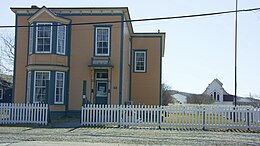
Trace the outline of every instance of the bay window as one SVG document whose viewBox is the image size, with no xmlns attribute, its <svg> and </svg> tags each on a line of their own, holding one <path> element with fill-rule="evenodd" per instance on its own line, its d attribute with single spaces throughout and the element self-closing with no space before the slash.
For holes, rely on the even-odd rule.
<svg viewBox="0 0 260 146">
<path fill-rule="evenodd" d="M 54 103 L 57 104 L 63 104 L 64 100 L 64 83 L 65 73 L 63 72 L 56 72 L 55 83 L 55 98 Z"/>
<path fill-rule="evenodd" d="M 66 25 L 64 25 L 60 23 L 32 23 L 31 25 L 30 23 L 28 43 L 28 50 L 29 54 L 38 53 L 49 53 L 65 55 L 66 53 L 66 38 L 67 34 L 66 33 L 67 29 Z"/>
<path fill-rule="evenodd" d="M 57 26 L 57 54 L 61 54 L 65 55 L 66 37 L 66 26 L 64 25 L 59 25 L 61 26 Z"/>
<path fill-rule="evenodd" d="M 47 84 L 47 80 L 50 80 L 50 72 L 48 71 L 35 71 L 34 80 L 35 78 L 34 83 L 34 97 L 33 102 L 36 103 L 42 102 L 46 102 L 48 101 L 47 92 L 48 88 L 47 90 L 48 85 Z"/>
<path fill-rule="evenodd" d="M 52 23 L 37 23 L 36 36 L 36 53 L 51 53 L 52 39 Z"/>
<path fill-rule="evenodd" d="M 26 93 L 27 97 L 26 102 L 29 103 L 30 103 L 30 99 L 31 85 L 31 71 L 29 71 L 27 77 L 27 89 Z"/>
<path fill-rule="evenodd" d="M 34 32 L 33 34 L 34 30 L 33 32 L 34 28 L 32 23 L 30 26 L 29 33 L 29 54 L 32 54 L 33 44 L 33 36 Z"/>
</svg>

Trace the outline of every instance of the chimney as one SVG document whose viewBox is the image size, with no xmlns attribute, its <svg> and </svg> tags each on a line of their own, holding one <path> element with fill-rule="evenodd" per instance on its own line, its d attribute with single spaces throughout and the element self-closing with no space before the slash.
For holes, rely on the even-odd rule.
<svg viewBox="0 0 260 146">
<path fill-rule="evenodd" d="M 160 33 L 160 29 L 158 29 L 158 33 Z"/>
<path fill-rule="evenodd" d="M 38 6 L 36 5 L 31 5 L 31 8 L 34 9 L 38 9 Z"/>
</svg>

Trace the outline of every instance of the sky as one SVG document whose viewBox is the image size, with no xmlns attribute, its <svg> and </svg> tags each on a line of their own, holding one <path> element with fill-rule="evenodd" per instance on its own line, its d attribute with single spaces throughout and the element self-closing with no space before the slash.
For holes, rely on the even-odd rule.
<svg viewBox="0 0 260 146">
<path fill-rule="evenodd" d="M 235 48 L 234 35 L 235 13 L 221 15 L 195 18 L 177 19 L 160 21 L 138 22 L 133 23 L 134 32 L 157 32 L 159 28 L 161 32 L 166 32 L 165 56 L 163 59 L 163 82 L 169 85 L 172 89 L 185 92 L 201 94 L 212 81 L 217 78 L 222 82 L 225 90 L 230 94 L 234 94 L 235 86 L 235 69 L 234 64 Z M 15 25 L 15 16 L 10 9 L 10 7 L 29 7 L 32 5 L 51 7 L 128 7 L 130 12 L 131 20 L 136 19 L 160 17 L 188 15 L 213 12 L 235 10 L 235 0 L 162 0 L 158 1 L 152 0 L 79 0 L 72 1 L 67 0 L 28 0 L 24 1 L 18 0 L 1 0 L 0 5 L 0 14 L 1 18 L 0 25 Z M 238 20 L 237 73 L 237 96 L 260 95 L 260 11 L 253 11 L 251 12 L 243 12 L 238 14 Z M 239 0 L 238 9 L 246 9 L 260 7 L 260 0 Z M 4 32 L 1 28 L 0 32 Z"/>
</svg>

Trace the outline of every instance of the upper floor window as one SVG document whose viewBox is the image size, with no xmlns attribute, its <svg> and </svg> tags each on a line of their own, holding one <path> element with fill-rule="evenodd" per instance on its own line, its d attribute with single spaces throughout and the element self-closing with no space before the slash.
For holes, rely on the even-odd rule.
<svg viewBox="0 0 260 146">
<path fill-rule="evenodd" d="M 96 40 L 95 45 L 95 56 L 109 56 L 110 52 L 110 27 L 96 27 L 95 40 Z"/>
<path fill-rule="evenodd" d="M 37 23 L 38 27 L 37 25 L 36 34 L 36 53 L 51 53 L 52 39 L 52 23 Z"/>
<path fill-rule="evenodd" d="M 131 56 L 132 58 L 131 53 L 132 53 L 131 48 L 132 47 L 131 40 L 129 42 L 129 46 L 128 50 L 129 48 L 128 52 L 129 50 L 128 54 L 129 52 L 128 57 L 129 57 L 128 64 L 131 65 Z"/>
<path fill-rule="evenodd" d="M 66 26 L 64 25 L 60 25 L 62 26 L 57 26 L 57 54 L 61 54 L 65 55 L 66 37 Z"/>
<path fill-rule="evenodd" d="M 32 54 L 33 44 L 33 34 L 34 30 L 33 32 L 34 28 L 32 23 L 30 26 L 29 33 L 29 54 Z"/>
<path fill-rule="evenodd" d="M 220 101 L 220 94 L 217 92 L 215 91 L 211 93 L 210 96 L 213 97 L 214 100 L 216 101 Z"/>
<path fill-rule="evenodd" d="M 134 62 L 135 60 L 134 65 L 134 72 L 146 72 L 146 51 L 135 51 L 135 57 Z"/>
</svg>

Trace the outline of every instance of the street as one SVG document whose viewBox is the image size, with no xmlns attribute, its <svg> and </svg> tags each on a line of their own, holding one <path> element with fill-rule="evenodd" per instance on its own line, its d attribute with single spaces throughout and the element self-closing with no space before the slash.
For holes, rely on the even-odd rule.
<svg viewBox="0 0 260 146">
<path fill-rule="evenodd" d="M 255 133 L 241 132 L 211 131 L 195 130 L 169 130 L 147 129 L 134 129 L 112 128 L 89 128 L 85 127 L 79 128 L 44 128 L 22 127 L 0 127 L 0 146 L 4 146 L 33 145 L 61 145 L 65 146 L 70 145 L 134 145 L 260 145 L 260 132 Z"/>
</svg>

